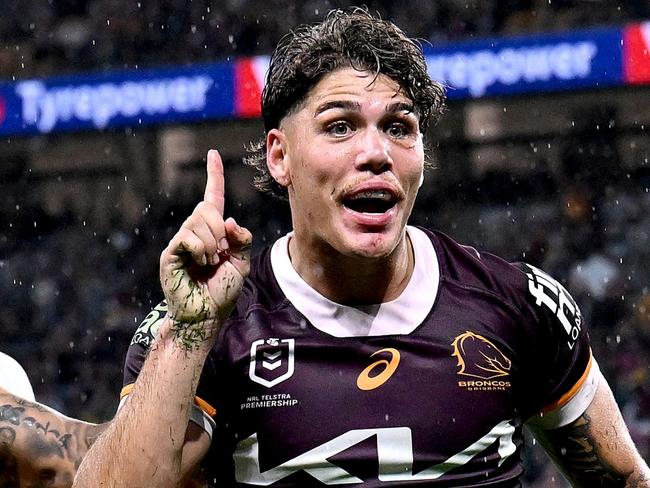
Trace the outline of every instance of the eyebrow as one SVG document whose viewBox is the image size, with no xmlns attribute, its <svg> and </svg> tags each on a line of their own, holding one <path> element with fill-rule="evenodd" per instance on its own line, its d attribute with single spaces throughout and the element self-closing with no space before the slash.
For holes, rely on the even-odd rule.
<svg viewBox="0 0 650 488">
<path fill-rule="evenodd" d="M 410 102 L 395 102 L 387 107 L 386 112 L 390 113 L 401 112 L 413 113 L 415 116 L 419 117 L 418 113 L 415 109 L 414 104 Z"/>
<path fill-rule="evenodd" d="M 361 107 L 360 103 L 348 100 L 336 100 L 332 101 L 329 101 L 322 104 L 317 107 L 314 112 L 314 117 L 328 110 L 335 109 L 340 109 L 352 111 L 360 111 Z M 413 113 L 416 117 L 418 114 L 414 109 L 413 103 L 400 101 L 387 105 L 385 112 L 388 113 L 406 112 Z"/>
<path fill-rule="evenodd" d="M 326 111 L 333 109 L 342 109 L 352 111 L 361 111 L 361 105 L 357 102 L 346 100 L 335 100 L 322 103 L 316 108 L 314 112 L 314 117 Z"/>
</svg>

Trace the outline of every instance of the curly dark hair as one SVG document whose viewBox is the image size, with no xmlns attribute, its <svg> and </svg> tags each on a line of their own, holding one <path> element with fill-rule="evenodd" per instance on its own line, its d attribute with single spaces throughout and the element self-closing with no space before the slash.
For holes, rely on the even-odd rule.
<svg viewBox="0 0 650 488">
<path fill-rule="evenodd" d="M 281 39 L 272 55 L 262 96 L 262 114 L 265 132 L 278 127 L 284 117 L 292 113 L 304 99 L 312 88 L 326 75 L 340 68 L 351 67 L 357 70 L 374 72 L 375 76 L 383 74 L 396 81 L 405 95 L 413 101 L 414 109 L 419 115 L 420 130 L 425 133 L 431 123 L 438 119 L 444 108 L 444 88 L 429 77 L 425 60 L 419 43 L 407 37 L 404 32 L 391 22 L 372 15 L 364 8 L 355 7 L 351 9 L 330 11 L 322 22 L 314 25 L 303 25 L 290 32 Z M 258 190 L 269 193 L 283 200 L 287 200 L 287 190 L 272 178 L 266 164 L 266 144 L 264 140 L 251 145 L 244 162 L 258 171 L 253 183 Z"/>
</svg>

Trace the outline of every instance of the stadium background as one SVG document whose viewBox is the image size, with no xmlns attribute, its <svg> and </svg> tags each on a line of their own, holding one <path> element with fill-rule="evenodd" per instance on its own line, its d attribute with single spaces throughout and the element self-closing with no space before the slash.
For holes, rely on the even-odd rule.
<svg viewBox="0 0 650 488">
<path fill-rule="evenodd" d="M 246 145 L 263 134 L 255 109 L 266 57 L 280 36 L 297 23 L 319 20 L 329 8 L 350 5 L 350 1 L 211 0 L 3 0 L 0 21 L 0 324 L 3 350 L 21 361 L 34 384 L 37 399 L 75 417 L 97 421 L 111 418 L 116 406 L 124 354 L 135 326 L 160 299 L 156 261 L 162 248 L 202 194 L 204 155 L 209 147 L 219 147 L 226 161 L 228 212 L 254 231 L 256 250 L 288 230 L 288 208 L 256 193 L 250 185 L 251 172 L 240 163 Z M 523 259 L 548 271 L 570 288 L 592 329 L 593 347 L 645 460 L 650 455 L 650 191 L 650 90 L 650 5 L 646 1 L 562 0 L 442 0 L 434 2 L 376 0 L 364 3 L 423 41 L 430 61 L 448 60 L 438 73 L 446 73 L 451 95 L 447 115 L 430 133 L 431 153 L 439 168 L 428 173 L 411 222 L 438 228 L 467 243 L 514 260 Z M 514 79 L 512 71 L 488 72 L 472 84 L 471 74 L 453 72 L 453 59 L 501 61 L 521 46 L 582 46 L 591 39 L 607 55 L 603 65 L 574 66 L 570 52 L 562 72 L 535 71 L 536 80 Z M 177 80 L 178 98 L 154 109 L 123 107 L 122 112 L 88 113 L 102 108 L 73 98 L 101 96 L 98 86 L 147 83 L 147 79 Z M 531 441 L 526 487 L 565 486 L 540 451 Z M 182 80 L 196 80 L 201 97 L 201 73 L 215 70 L 208 105 L 195 108 Z M 30 113 L 18 86 L 37 88 L 52 104 L 35 102 Z M 63 91 L 83 86 L 90 91 Z M 127 96 L 110 90 L 103 95 Z"/>
</svg>

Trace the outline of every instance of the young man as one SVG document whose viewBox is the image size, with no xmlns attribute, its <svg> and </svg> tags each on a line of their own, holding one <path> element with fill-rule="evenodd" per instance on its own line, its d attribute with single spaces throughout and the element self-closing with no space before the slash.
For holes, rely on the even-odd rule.
<svg viewBox="0 0 650 488">
<path fill-rule="evenodd" d="M 147 317 L 136 333 L 127 357 L 123 407 L 81 465 L 75 487 L 175 487 L 185 478 L 187 467 L 201 462 L 213 486 L 322 486 L 331 484 L 417 486 L 520 487 L 522 428 L 526 421 L 575 486 L 650 486 L 647 468 L 633 446 L 610 391 L 590 352 L 586 327 L 572 298 L 556 281 L 534 267 L 507 263 L 494 256 L 458 244 L 443 234 L 406 226 L 426 165 L 422 135 L 443 108 L 442 88 L 429 78 L 420 49 L 393 25 L 358 10 L 331 12 L 320 25 L 298 28 L 282 40 L 273 55 L 262 102 L 267 139 L 251 162 L 259 168 L 258 187 L 289 199 L 294 231 L 250 261 L 251 233 L 224 215 L 223 169 L 217 151 L 208 153 L 208 177 L 204 198 L 161 255 L 160 275 L 166 301 Z"/>
</svg>

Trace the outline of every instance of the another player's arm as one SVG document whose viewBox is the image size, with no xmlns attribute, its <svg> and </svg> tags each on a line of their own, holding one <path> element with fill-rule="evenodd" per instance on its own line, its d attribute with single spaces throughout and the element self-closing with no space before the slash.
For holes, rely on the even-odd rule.
<svg viewBox="0 0 650 488">
<path fill-rule="evenodd" d="M 95 424 L 68 417 L 55 410 L 41 404 L 25 400 L 12 394 L 0 387 L 0 486 L 7 488 L 36 488 L 40 487 L 59 488 L 70 488 L 78 468 L 90 447 L 100 435 L 108 427 L 109 423 Z M 204 432 L 195 426 L 188 429 L 185 456 L 188 461 L 184 483 L 184 488 L 203 488 L 207 486 L 199 471 L 195 472 L 189 464 L 195 464 L 199 456 L 196 446 L 197 440 Z"/>
<path fill-rule="evenodd" d="M 204 455 L 209 447 L 209 438 L 206 432 L 196 433 L 197 426 L 188 423 L 199 379 L 205 360 L 216 339 L 219 329 L 232 310 L 249 270 L 251 234 L 230 219 L 224 220 L 224 180 L 222 163 L 216 150 L 208 153 L 208 176 L 204 198 L 161 254 L 160 265 L 161 283 L 168 306 L 168 311 L 127 402 L 121 408 L 109 427 L 93 446 L 81 464 L 74 483 L 75 488 L 110 488 L 179 487 Z"/>
<path fill-rule="evenodd" d="M 71 486 L 76 471 L 82 459 L 94 441 L 106 427 L 106 424 L 89 423 L 67 417 L 56 411 L 40 404 L 22 399 L 0 388 L 0 486 L 10 488 L 47 486 L 54 488 L 67 488 Z"/>
<path fill-rule="evenodd" d="M 539 442 L 574 487 L 589 488 L 601 487 L 606 488 L 650 488 L 650 471 L 634 446 L 613 395 L 605 379 L 601 377 L 591 404 L 579 418 L 564 427 L 549 430 L 531 429 Z"/>
</svg>

